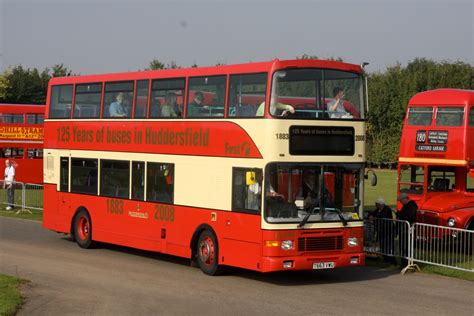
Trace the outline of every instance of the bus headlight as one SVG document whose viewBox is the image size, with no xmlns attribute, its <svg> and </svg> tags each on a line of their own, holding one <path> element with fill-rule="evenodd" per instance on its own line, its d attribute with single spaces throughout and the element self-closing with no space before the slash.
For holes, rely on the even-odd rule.
<svg viewBox="0 0 474 316">
<path fill-rule="evenodd" d="M 284 250 L 289 250 L 293 249 L 293 240 L 284 240 L 282 241 L 281 242 L 281 249 Z"/>
<path fill-rule="evenodd" d="M 454 227 L 456 223 L 456 220 L 454 218 L 450 217 L 447 222 L 447 225 L 450 227 Z"/>
<path fill-rule="evenodd" d="M 347 243 L 349 247 L 355 247 L 359 245 L 359 242 L 357 237 L 352 237 L 348 238 L 348 239 Z"/>
</svg>

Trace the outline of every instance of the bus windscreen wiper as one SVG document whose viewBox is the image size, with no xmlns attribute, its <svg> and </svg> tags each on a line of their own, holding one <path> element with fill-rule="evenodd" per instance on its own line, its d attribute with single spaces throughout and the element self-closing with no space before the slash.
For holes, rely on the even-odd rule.
<svg viewBox="0 0 474 316">
<path fill-rule="evenodd" d="M 348 224 L 347 220 L 344 217 L 341 211 L 337 208 L 325 208 L 325 211 L 333 211 L 337 213 L 337 214 L 344 226 L 347 226 Z M 298 226 L 300 228 L 304 226 L 307 222 L 312 214 L 313 214 L 315 210 L 319 210 L 319 207 L 314 207 L 310 210 L 309 210 Z"/>
<path fill-rule="evenodd" d="M 325 210 L 334 211 L 338 214 L 338 215 L 342 222 L 344 226 L 347 226 L 348 222 L 347 221 L 344 217 L 341 210 L 337 208 L 328 208 Z"/>
<path fill-rule="evenodd" d="M 298 228 L 302 228 L 307 222 L 309 219 L 311 215 L 318 207 L 314 207 L 310 209 L 309 209 L 307 213 L 300 223 L 299 222 Z"/>
</svg>

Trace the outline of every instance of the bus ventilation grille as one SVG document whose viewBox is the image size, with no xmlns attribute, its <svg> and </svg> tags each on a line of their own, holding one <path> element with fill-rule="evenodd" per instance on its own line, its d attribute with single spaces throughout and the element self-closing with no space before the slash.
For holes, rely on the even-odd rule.
<svg viewBox="0 0 474 316">
<path fill-rule="evenodd" d="M 339 250 L 343 248 L 343 240 L 342 236 L 326 236 L 322 237 L 316 237 L 298 238 L 298 251 L 322 251 L 335 250 Z"/>
</svg>

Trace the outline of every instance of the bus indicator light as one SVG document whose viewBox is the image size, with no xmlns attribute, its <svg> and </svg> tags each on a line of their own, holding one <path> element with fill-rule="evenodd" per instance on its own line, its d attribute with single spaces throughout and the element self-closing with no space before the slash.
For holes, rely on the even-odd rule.
<svg viewBox="0 0 474 316">
<path fill-rule="evenodd" d="M 268 247 L 277 247 L 279 246 L 279 242 L 277 241 L 267 241 L 269 240 L 265 241 L 265 246 Z"/>
</svg>

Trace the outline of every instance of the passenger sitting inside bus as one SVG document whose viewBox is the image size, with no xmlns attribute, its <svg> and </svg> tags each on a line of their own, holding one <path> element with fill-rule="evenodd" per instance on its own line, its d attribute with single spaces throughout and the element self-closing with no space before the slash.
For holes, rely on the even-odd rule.
<svg viewBox="0 0 474 316">
<path fill-rule="evenodd" d="M 187 116 L 189 117 L 193 117 L 204 116 L 202 112 L 203 109 L 208 109 L 208 107 L 207 106 L 203 104 L 204 99 L 203 94 L 201 91 L 197 91 L 194 93 L 194 97 L 192 103 L 188 103 L 187 110 Z"/>
<path fill-rule="evenodd" d="M 343 89 L 339 87 L 334 87 L 333 92 L 334 99 L 330 101 L 327 105 L 327 109 L 331 118 L 352 118 L 352 115 L 348 112 L 346 110 L 344 106 L 344 101 L 343 99 L 345 95 L 345 93 Z"/>
<path fill-rule="evenodd" d="M 282 116 L 282 117 L 286 116 L 290 113 L 295 113 L 294 107 L 288 104 L 284 104 L 279 102 L 277 102 L 278 96 L 276 92 L 272 92 L 271 98 L 270 109 L 270 114 L 274 116 Z M 259 117 L 263 117 L 264 115 L 265 106 L 265 102 L 262 102 L 259 106 L 256 112 L 255 116 Z"/>
<path fill-rule="evenodd" d="M 154 96 L 156 97 L 152 100 L 152 102 L 150 106 L 150 112 L 149 117 L 152 118 L 156 118 L 160 117 L 162 112 L 161 107 L 161 103 L 158 96 Z"/>
<path fill-rule="evenodd" d="M 110 117 L 127 117 L 127 110 L 126 106 L 124 102 L 124 95 L 121 91 L 120 93 L 118 93 L 116 97 L 116 101 L 111 103 L 109 107 L 109 113 Z"/>
<path fill-rule="evenodd" d="M 177 105 L 176 104 L 176 99 L 177 101 L 176 94 L 173 92 L 167 92 L 165 97 L 165 101 L 163 105 L 161 107 L 161 116 L 164 117 L 177 117 L 178 115 L 175 111 Z"/>
</svg>

